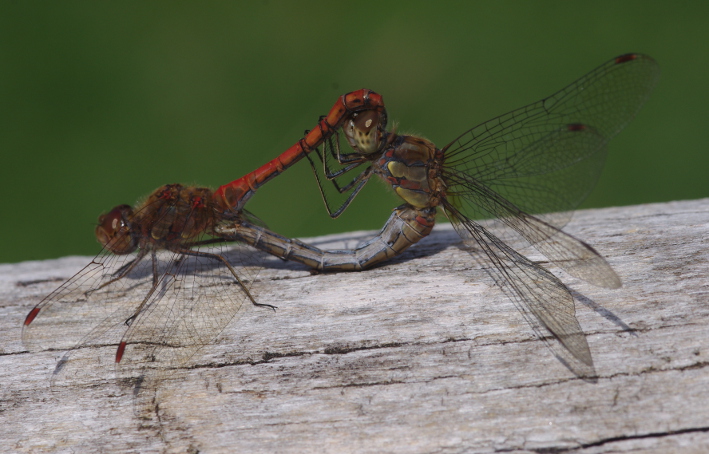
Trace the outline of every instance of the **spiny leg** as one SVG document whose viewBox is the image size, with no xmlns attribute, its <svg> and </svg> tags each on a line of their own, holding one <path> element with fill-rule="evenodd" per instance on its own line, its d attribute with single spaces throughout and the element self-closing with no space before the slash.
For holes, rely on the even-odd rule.
<svg viewBox="0 0 709 454">
<path fill-rule="evenodd" d="M 115 272 L 113 274 L 115 277 L 97 287 L 97 288 L 86 291 L 84 295 L 88 296 L 92 293 L 101 289 L 127 276 L 147 254 L 147 251 L 141 250 L 136 257 L 136 258 L 124 265 Z"/>
<path fill-rule="evenodd" d="M 229 270 L 234 277 L 241 288 L 245 293 L 254 306 L 267 307 L 274 310 L 278 308 L 272 305 L 256 302 L 254 297 L 253 297 L 232 266 L 222 255 L 187 249 L 179 249 L 174 251 L 183 254 L 198 257 L 205 257 L 222 262 Z"/>
</svg>

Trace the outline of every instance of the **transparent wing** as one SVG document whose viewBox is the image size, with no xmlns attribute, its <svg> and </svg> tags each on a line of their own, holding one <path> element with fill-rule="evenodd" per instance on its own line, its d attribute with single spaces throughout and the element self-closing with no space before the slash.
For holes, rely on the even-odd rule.
<svg viewBox="0 0 709 454">
<path fill-rule="evenodd" d="M 627 54 L 610 60 L 560 91 L 542 100 L 488 121 L 467 131 L 444 148 L 446 170 L 468 175 L 508 200 L 523 211 L 531 214 L 548 213 L 541 216 L 543 220 L 557 227 L 563 227 L 571 217 L 569 210 L 576 208 L 586 197 L 598 180 L 605 158 L 608 141 L 628 124 L 646 101 L 659 78 L 659 67 L 652 58 L 639 54 Z M 462 211 L 466 217 L 479 219 L 497 216 L 484 207 L 469 206 Z M 452 193 L 464 193 L 466 189 L 458 189 L 453 182 Z"/>
<path fill-rule="evenodd" d="M 511 242 L 516 238 L 525 244 L 531 244 L 555 264 L 574 276 L 583 279 L 592 284 L 608 288 L 618 288 L 622 285 L 620 279 L 603 257 L 588 244 L 564 232 L 549 222 L 550 215 L 537 217 L 525 212 L 476 178 L 455 170 L 447 170 L 444 178 L 449 184 L 448 196 L 462 219 L 470 219 L 467 214 L 477 211 L 483 211 L 493 218 L 488 224 L 493 235 L 502 241 Z M 556 143 L 563 143 L 566 138 L 572 136 L 573 142 L 580 143 L 578 134 L 588 139 L 584 141 L 593 147 L 600 136 L 589 129 L 569 132 L 564 127 L 564 131 L 551 133 L 547 137 L 554 140 L 541 141 L 545 146 L 545 150 L 554 149 Z M 551 197 L 555 195 L 552 190 L 546 197 Z M 539 197 L 544 196 L 537 191 Z"/>
<path fill-rule="evenodd" d="M 493 266 L 486 269 L 496 283 L 512 300 L 540 339 L 577 375 L 590 378 L 596 375 L 591 353 L 584 334 L 576 318 L 573 298 L 568 289 L 562 282 L 547 270 L 518 253 L 475 221 L 466 218 L 451 206 L 444 206 L 447 215 L 466 246 L 474 257 L 482 250 Z"/>
<path fill-rule="evenodd" d="M 223 241 L 203 236 L 191 243 L 182 244 L 174 250 L 142 251 L 137 254 L 115 255 L 104 249 L 83 269 L 40 302 L 29 314 L 23 328 L 23 342 L 30 350 L 46 349 L 69 350 L 57 364 L 51 383 L 57 385 L 69 382 L 92 381 L 115 368 L 116 378 L 163 378 L 173 370 L 182 366 L 202 347 L 214 341 L 230 321 L 238 317 L 251 303 L 249 289 L 260 269 L 255 251 L 229 247 Z M 116 364 L 118 350 L 123 358 Z M 161 212 L 171 212 L 163 206 Z M 191 224 L 187 218 L 183 225 Z"/>
<path fill-rule="evenodd" d="M 76 347 L 88 347 L 90 338 L 101 338 L 103 333 L 109 330 L 112 325 L 110 321 L 125 321 L 133 312 L 142 299 L 137 295 L 146 294 L 152 286 L 152 270 L 149 261 L 136 254 L 114 255 L 104 248 L 90 263 L 46 297 L 30 312 L 23 326 L 22 339 L 25 346 L 30 350 L 53 349 L 64 350 Z M 131 265 L 132 269 L 125 277 L 110 283 Z"/>
<path fill-rule="evenodd" d="M 194 248 L 190 254 L 181 254 L 178 260 L 165 260 L 166 268 L 158 288 L 147 300 L 145 306 L 130 324 L 121 341 L 126 344 L 116 374 L 122 378 L 163 378 L 174 369 L 182 367 L 202 348 L 212 343 L 227 325 L 240 317 L 251 305 L 251 287 L 260 269 L 259 260 L 254 251 L 242 246 L 228 248 L 224 246 Z M 226 265 L 214 256 L 220 256 L 230 263 L 238 274 L 238 282 Z M 162 255 L 172 256 L 172 252 L 166 251 Z"/>
</svg>

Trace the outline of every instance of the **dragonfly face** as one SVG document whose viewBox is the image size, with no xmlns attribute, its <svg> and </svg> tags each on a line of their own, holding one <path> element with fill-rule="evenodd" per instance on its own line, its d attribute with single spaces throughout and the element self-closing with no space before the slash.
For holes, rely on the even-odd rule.
<svg viewBox="0 0 709 454">
<path fill-rule="evenodd" d="M 385 112 L 381 112 L 374 110 L 368 110 L 359 113 L 355 113 L 343 124 L 343 132 L 349 144 L 358 154 L 365 155 L 370 155 L 381 150 L 386 141 L 386 126 L 387 120 Z"/>
<path fill-rule="evenodd" d="M 119 255 L 128 254 L 134 251 L 137 246 L 137 242 L 131 233 L 130 228 L 130 220 L 133 214 L 132 208 L 128 205 L 119 205 L 106 214 L 100 216 L 95 231 L 95 235 L 100 244 L 113 253 Z"/>
</svg>

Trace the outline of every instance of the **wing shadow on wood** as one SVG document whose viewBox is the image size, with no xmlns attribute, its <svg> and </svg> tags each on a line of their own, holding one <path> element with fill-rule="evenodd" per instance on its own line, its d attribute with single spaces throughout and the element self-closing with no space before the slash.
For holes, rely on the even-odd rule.
<svg viewBox="0 0 709 454">
<path fill-rule="evenodd" d="M 572 290 L 557 277 L 546 269 L 546 262 L 532 261 L 502 243 L 501 250 L 506 251 L 500 254 L 486 244 L 466 242 L 458 247 L 483 269 L 499 288 L 513 303 L 536 335 L 560 362 L 578 377 L 588 382 L 594 383 L 598 380 L 590 349 L 586 340 L 586 336 L 576 317 L 574 300 L 578 300 L 626 331 L 633 331 L 619 317 L 579 292 Z M 528 246 L 525 250 L 532 251 Z"/>
<path fill-rule="evenodd" d="M 611 311 L 600 305 L 593 300 L 573 289 L 570 289 L 570 291 L 575 300 L 576 300 L 588 307 L 597 313 L 622 329 L 622 331 L 629 333 L 634 336 L 638 336 L 636 330 L 632 328 L 628 325 L 619 317 Z"/>
</svg>

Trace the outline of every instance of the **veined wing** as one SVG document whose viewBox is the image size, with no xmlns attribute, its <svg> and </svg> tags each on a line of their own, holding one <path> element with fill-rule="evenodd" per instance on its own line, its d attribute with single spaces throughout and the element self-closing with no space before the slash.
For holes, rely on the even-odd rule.
<svg viewBox="0 0 709 454">
<path fill-rule="evenodd" d="M 584 334 L 576 318 L 573 298 L 568 289 L 562 282 L 547 270 L 518 253 L 475 221 L 467 219 L 452 206 L 445 203 L 444 207 L 447 215 L 466 246 L 477 251 L 481 248 L 493 266 L 486 269 L 496 283 L 512 300 L 536 333 L 561 360 L 577 375 L 590 378 L 596 375 L 591 353 Z M 551 341 L 548 337 L 549 333 L 558 342 Z"/>
<path fill-rule="evenodd" d="M 23 343 L 32 350 L 45 349 L 69 350 L 58 363 L 52 380 L 53 384 L 97 377 L 96 367 L 112 366 L 121 357 L 116 370 L 118 378 L 134 378 L 182 366 L 203 346 L 214 340 L 229 322 L 236 317 L 250 300 L 249 289 L 259 268 L 252 257 L 226 248 L 224 241 L 218 247 L 208 247 L 215 242 L 202 235 L 201 239 L 176 245 L 174 250 L 142 250 L 136 254 L 115 255 L 109 252 L 110 246 L 103 249 L 89 264 L 39 303 L 28 315 L 23 328 Z M 174 214 L 163 202 L 159 209 L 154 211 L 154 225 L 160 225 L 163 218 Z M 215 259 L 217 255 L 238 265 L 233 270 L 238 271 L 239 283 L 223 261 Z M 120 243 L 129 234 L 125 230 L 113 240 Z M 188 214 L 181 225 L 193 225 Z"/>
<path fill-rule="evenodd" d="M 476 214 L 483 214 L 482 218 L 492 218 L 487 229 L 496 237 L 505 242 L 531 244 L 551 261 L 572 275 L 595 285 L 610 288 L 618 288 L 622 285 L 620 279 L 603 257 L 588 244 L 560 230 L 548 219 L 555 214 L 536 217 L 524 211 L 490 187 L 486 186 L 485 182 L 465 173 L 450 169 L 444 171 L 444 179 L 449 185 L 447 194 L 462 219 L 474 219 Z M 566 138 L 572 136 L 575 141 L 583 140 L 590 148 L 600 143 L 599 135 L 589 128 L 569 130 L 565 128 L 561 131 L 548 134 L 549 140 L 539 141 L 544 143 L 546 149 L 555 149 L 555 143 L 563 143 Z M 545 196 L 552 197 L 555 193 L 543 193 L 536 191 L 537 196 L 541 197 Z"/>
<path fill-rule="evenodd" d="M 198 350 L 212 343 L 228 324 L 237 319 L 252 305 L 252 285 L 260 269 L 255 252 L 243 246 L 229 249 L 223 243 L 215 247 L 194 248 L 190 253 L 180 254 L 179 260 L 169 260 L 160 284 L 154 293 L 149 296 L 143 308 L 131 322 L 120 342 L 118 349 L 117 375 L 122 378 L 143 378 L 161 379 L 172 373 L 174 369 L 184 366 Z M 224 263 L 214 257 L 222 256 L 238 274 L 238 281 Z"/>
<path fill-rule="evenodd" d="M 136 302 L 136 295 L 148 293 L 152 285 L 153 275 L 149 260 L 143 260 L 145 254 L 114 255 L 104 247 L 95 258 L 81 270 L 42 300 L 28 315 L 23 325 L 22 338 L 24 345 L 32 351 L 47 349 L 65 350 L 73 348 L 88 347 L 90 343 L 89 339 L 93 339 L 101 345 L 112 342 L 109 338 L 101 340 L 103 333 L 110 329 L 111 320 L 120 324 L 130 316 L 140 302 L 140 297 Z M 131 270 L 121 279 L 115 279 L 129 269 Z"/>
<path fill-rule="evenodd" d="M 629 123 L 648 98 L 659 77 L 659 67 L 651 57 L 639 54 L 627 54 L 610 60 L 560 91 L 542 100 L 488 121 L 467 131 L 443 148 L 445 157 L 444 167 L 472 176 L 526 212 L 534 214 L 563 212 L 576 208 L 585 198 L 596 183 L 604 164 L 607 142 Z M 570 218 L 570 213 L 544 216 L 544 220 L 558 227 L 563 227 Z"/>
</svg>

